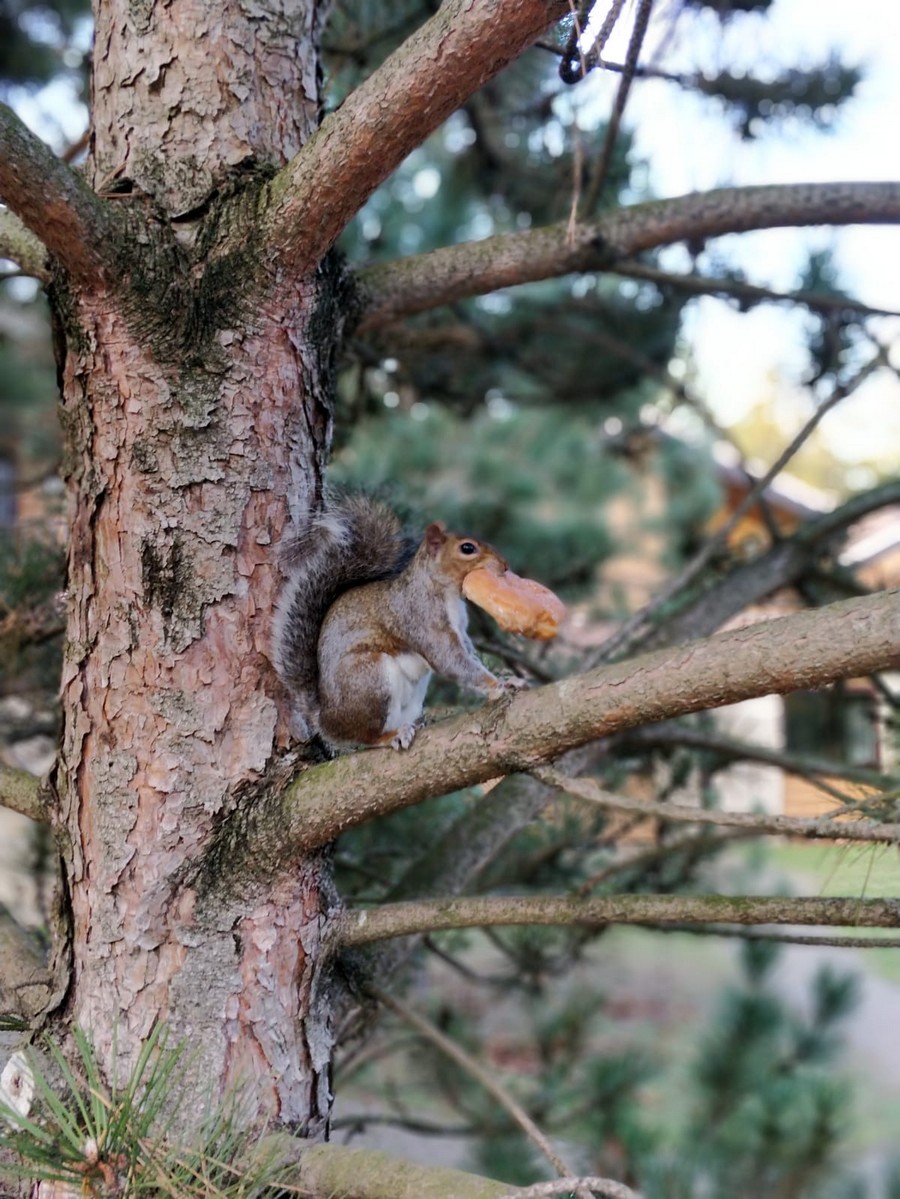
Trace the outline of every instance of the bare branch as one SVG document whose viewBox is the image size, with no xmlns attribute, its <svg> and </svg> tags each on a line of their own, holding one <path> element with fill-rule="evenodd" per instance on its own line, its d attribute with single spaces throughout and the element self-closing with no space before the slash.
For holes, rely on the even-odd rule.
<svg viewBox="0 0 900 1199">
<path fill-rule="evenodd" d="M 628 895 L 576 898 L 568 896 L 467 897 L 392 904 L 375 909 L 348 912 L 336 918 L 335 938 L 344 947 L 357 946 L 388 938 L 449 929 L 523 925 L 687 924 L 781 924 L 815 926 L 900 927 L 900 900 L 855 898 L 664 895 Z"/>
<path fill-rule="evenodd" d="M 14 262 L 21 270 L 22 274 L 36 278 L 45 283 L 49 280 L 48 253 L 42 241 L 31 232 L 10 209 L 0 209 L 0 258 L 6 258 Z"/>
<path fill-rule="evenodd" d="M 422 731 L 410 751 L 369 750 L 308 770 L 280 791 L 273 790 L 252 806 L 237 809 L 225 824 L 205 866 L 211 880 L 226 878 L 233 887 L 236 873 L 253 877 L 267 867 L 272 874 L 289 867 L 297 855 L 333 840 L 343 830 L 438 795 L 541 764 L 585 743 L 631 728 L 765 694 L 824 685 L 837 679 L 886 669 L 900 663 L 900 591 L 894 590 L 772 620 L 618 663 L 487 705 L 474 713 Z"/>
<path fill-rule="evenodd" d="M 118 248 L 120 227 L 117 215 L 95 195 L 79 175 L 54 155 L 47 145 L 32 133 L 8 106 L 0 103 L 0 197 L 73 277 L 83 282 L 92 282 L 103 276 L 113 277 L 121 266 Z"/>
<path fill-rule="evenodd" d="M 840 762 L 792 754 L 787 752 L 745 742 L 716 733 L 679 724 L 671 723 L 640 730 L 628 737 L 628 745 L 645 748 L 681 746 L 715 754 L 725 762 L 738 762 L 751 761 L 779 768 L 787 773 L 806 778 L 827 777 L 859 784 L 868 788 L 884 789 L 894 786 L 898 781 L 896 777 L 870 769 Z M 860 803 L 866 802 L 866 797 L 860 797 Z"/>
<path fill-rule="evenodd" d="M 638 60 L 649 22 L 653 0 L 637 0 L 637 10 L 628 46 L 625 65 L 609 119 L 600 157 L 595 167 L 585 200 L 585 211 L 589 213 L 593 211 L 603 191 L 611 165 L 614 150 L 630 90 L 638 65 Z M 595 53 L 599 53 L 595 46 Z"/>
<path fill-rule="evenodd" d="M 395 997 L 379 990 L 372 990 L 373 997 L 401 1017 L 405 1022 L 473 1079 L 504 1109 L 514 1122 L 548 1160 L 562 1177 L 568 1176 L 572 1173 L 556 1152 L 546 1136 L 522 1108 L 497 1081 L 495 1074 L 486 1069 L 461 1046 L 448 1037 L 423 1016 Z"/>
<path fill-rule="evenodd" d="M 41 783 L 33 774 L 0 764 L 0 806 L 21 814 L 39 823 L 47 823 L 48 816 Z"/>
<path fill-rule="evenodd" d="M 803 289 L 785 292 L 739 280 L 693 274 L 667 272 L 639 260 L 618 262 L 613 269 L 613 273 L 686 292 L 696 296 L 717 295 L 735 299 L 747 306 L 763 302 L 798 304 L 817 312 L 832 313 L 852 313 L 863 317 L 900 315 L 897 310 L 872 307 L 848 297 Z"/>
<path fill-rule="evenodd" d="M 838 508 L 804 525 L 791 537 L 783 540 L 759 557 L 733 570 L 711 589 L 704 592 L 684 610 L 668 618 L 663 626 L 650 639 L 651 644 L 672 644 L 709 634 L 738 612 L 800 578 L 803 573 L 811 569 L 831 539 L 837 537 L 869 512 L 900 502 L 900 482 L 894 480 L 852 497 Z"/>
<path fill-rule="evenodd" d="M 626 207 L 570 229 L 568 222 L 444 248 L 421 255 L 359 270 L 360 328 L 369 330 L 406 316 L 502 288 L 578 272 L 614 269 L 617 262 L 644 251 L 687 239 L 700 239 L 767 228 L 816 225 L 887 224 L 900 222 L 900 182 L 839 182 L 780 185 L 722 189 Z"/>
<path fill-rule="evenodd" d="M 735 938 L 748 941 L 758 941 L 798 946 L 861 949 L 900 949 L 900 937 L 829 935 L 807 935 L 790 932 L 731 927 L 679 925 L 649 925 L 642 926 L 650 931 L 672 933 L 685 933 L 698 936 Z"/>
<path fill-rule="evenodd" d="M 312 269 L 376 187 L 466 99 L 525 50 L 553 22 L 567 13 L 566 0 L 448 0 L 325 120 L 318 131 L 272 182 L 266 241 L 268 250 L 298 276 Z"/>
<path fill-rule="evenodd" d="M 548 767 L 537 767 L 532 772 L 539 781 L 580 799 L 609 810 L 626 812 L 667 821 L 735 828 L 766 834 L 786 835 L 806 838 L 891 844 L 900 844 L 900 824 L 869 820 L 855 821 L 824 818 L 808 819 L 781 815 L 713 810 L 665 802 L 648 802 L 608 792 L 591 780 L 569 778 Z"/>
</svg>

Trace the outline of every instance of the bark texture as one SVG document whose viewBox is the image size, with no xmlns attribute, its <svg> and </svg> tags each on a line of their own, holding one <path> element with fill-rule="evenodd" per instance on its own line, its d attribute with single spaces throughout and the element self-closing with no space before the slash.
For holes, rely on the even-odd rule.
<svg viewBox="0 0 900 1199">
<path fill-rule="evenodd" d="M 90 1030 L 102 1062 L 121 1075 L 158 1019 L 191 1044 L 193 1085 L 211 1098 L 236 1085 L 250 1113 L 316 1135 L 328 1116 L 328 1031 L 312 999 L 321 911 L 319 863 L 312 857 L 267 891 L 199 906 L 186 875 L 226 812 L 251 799 L 279 744 L 279 694 L 268 661 L 270 616 L 281 580 L 275 551 L 293 504 L 305 509 L 316 502 L 330 430 L 327 366 L 340 323 L 321 319 L 333 282 L 325 272 L 281 283 L 264 274 L 253 254 L 261 166 L 274 170 L 296 153 L 317 122 L 316 4 L 104 4 L 97 6 L 92 179 L 98 191 L 132 198 L 105 202 L 131 235 L 121 279 L 58 277 L 52 296 L 66 345 L 61 359 L 68 476 L 74 514 L 69 559 L 69 618 L 62 698 L 66 721 L 58 783 L 72 913 L 73 975 L 62 1018 Z"/>
<path fill-rule="evenodd" d="M 228 0 L 212 5 L 203 0 L 178 0 L 162 5 L 149 0 L 105 0 L 95 6 L 91 181 L 98 192 L 126 193 L 136 189 L 154 198 L 170 216 L 184 216 L 206 203 L 236 168 L 264 164 L 280 168 L 300 150 L 318 123 L 318 47 L 320 3 L 316 0 L 255 0 L 250 5 Z"/>
</svg>

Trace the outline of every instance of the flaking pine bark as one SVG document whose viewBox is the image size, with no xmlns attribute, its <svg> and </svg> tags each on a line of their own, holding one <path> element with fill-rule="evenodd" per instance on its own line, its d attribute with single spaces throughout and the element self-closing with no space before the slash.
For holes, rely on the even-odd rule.
<svg viewBox="0 0 900 1199">
<path fill-rule="evenodd" d="M 284 163 L 310 135 L 317 121 L 315 9 L 308 6 L 305 36 L 287 41 L 288 14 L 259 22 L 237 5 L 98 7 L 92 183 L 123 214 L 121 277 L 78 282 L 59 275 L 51 292 L 64 344 L 61 359 L 67 473 L 74 509 L 69 558 L 69 624 L 62 693 L 65 727 L 59 776 L 60 819 L 73 853 L 66 865 L 73 947 L 71 987 L 60 1017 L 90 1030 L 101 1060 L 110 1064 L 115 1040 L 124 1068 L 157 1020 L 191 1044 L 192 1086 L 214 1095 L 237 1083 L 249 1110 L 312 1133 L 328 1110 L 326 1033 L 309 1025 L 321 913 L 319 864 L 307 858 L 263 892 L 228 886 L 199 895 L 191 872 L 217 824 L 236 804 L 250 801 L 279 745 L 278 695 L 267 658 L 270 617 L 280 580 L 274 552 L 287 521 L 287 497 L 303 509 L 317 500 L 330 428 L 326 373 L 340 321 L 323 317 L 333 283 L 325 271 L 269 285 L 263 307 L 253 229 L 260 188 L 249 162 Z"/>
<path fill-rule="evenodd" d="M 57 337 L 71 522 L 67 586 L 68 628 L 62 689 L 64 731 L 51 814 L 60 848 L 69 934 L 61 938 L 49 1028 L 63 1035 L 77 1022 L 89 1033 L 104 1069 L 122 1079 L 156 1021 L 189 1044 L 187 1088 L 213 1098 L 237 1086 L 247 1118 L 321 1137 L 328 1117 L 331 1040 L 326 947 L 332 902 L 322 840 L 385 810 L 376 781 L 408 766 L 370 756 L 331 771 L 349 790 L 336 805 L 323 767 L 304 800 L 290 779 L 286 701 L 270 666 L 270 627 L 281 578 L 276 548 L 292 520 L 319 504 L 331 434 L 334 357 L 346 324 L 441 304 L 458 295 L 525 280 L 535 247 L 548 247 L 543 273 L 601 268 L 621 254 L 689 235 L 691 211 L 698 234 L 823 220 L 823 192 L 767 191 L 764 197 L 647 208 L 619 217 L 621 240 L 577 225 L 566 258 L 559 229 L 491 247 L 463 247 L 438 281 L 425 258 L 354 281 L 329 251 L 336 237 L 375 188 L 458 106 L 569 9 L 555 0 L 449 0 L 333 113 L 320 118 L 318 41 L 325 13 L 313 2 L 97 0 L 91 145 L 84 177 L 59 161 L 5 109 L 0 109 L 0 196 L 21 224 L 23 260 L 48 283 Z M 528 757 L 535 731 L 550 728 L 536 696 L 525 696 L 509 709 L 479 716 L 458 734 L 478 742 L 480 778 L 552 758 L 548 743 Z M 900 187 L 873 183 L 841 207 L 853 184 L 828 190 L 826 206 L 843 220 L 897 220 Z M 409 803 L 454 786 L 453 755 L 437 733 L 417 750 L 427 784 Z M 586 700 L 575 734 L 554 728 L 568 749 L 604 733 Z M 295 804 L 287 847 L 276 822 L 281 801 Z M 801 675 L 804 682 L 837 676 L 828 662 Z M 316 811 L 316 785 L 339 815 Z M 736 694 L 724 681 L 711 702 L 727 702 Z M 491 253 L 513 255 L 492 272 Z"/>
<path fill-rule="evenodd" d="M 534 40 L 563 6 L 520 0 L 507 2 L 506 38 L 488 54 L 467 52 L 503 14 L 489 3 L 450 3 L 320 129 L 319 5 L 315 3 L 103 3 L 96 4 L 89 186 L 58 162 L 7 113 L 3 133 L 9 161 L 0 174 L 3 198 L 50 252 L 45 267 L 56 331 L 72 527 L 68 563 L 68 630 L 62 691 L 65 726 L 55 784 L 72 957 L 61 961 L 51 1028 L 85 1027 L 109 1073 L 124 1075 L 157 1020 L 191 1045 L 188 1088 L 214 1097 L 239 1087 L 243 1114 L 318 1136 L 329 1114 L 327 1007 L 314 999 L 326 905 L 320 856 L 299 854 L 261 886 L 252 872 L 218 877 L 203 855 L 233 810 L 255 802 L 286 739 L 285 700 L 269 666 L 271 613 L 281 580 L 276 548 L 291 519 L 319 503 L 331 431 L 331 370 L 349 302 L 345 277 L 327 253 L 334 238 L 379 181 L 474 89 Z M 430 95 L 414 104 L 416 79 Z M 392 105 L 399 131 L 384 121 Z"/>
</svg>

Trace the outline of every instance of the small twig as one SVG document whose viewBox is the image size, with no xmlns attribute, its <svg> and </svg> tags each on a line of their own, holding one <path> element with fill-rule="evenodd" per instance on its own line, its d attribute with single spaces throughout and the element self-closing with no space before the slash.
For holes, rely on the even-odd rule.
<svg viewBox="0 0 900 1199">
<path fill-rule="evenodd" d="M 682 571 L 665 586 L 648 605 L 623 624 L 619 631 L 605 642 L 587 664 L 588 668 L 628 652 L 640 638 L 658 612 L 697 578 L 727 541 L 728 537 L 810 436 L 827 413 L 860 386 L 865 379 L 884 363 L 883 353 L 879 350 L 847 383 L 835 386 L 831 395 L 818 406 L 802 428 L 765 474 L 761 476 L 715 533 Z"/>
<path fill-rule="evenodd" d="M 548 1139 L 518 1102 L 503 1088 L 497 1083 L 495 1075 L 487 1070 L 457 1043 L 450 1039 L 429 1021 L 400 1000 L 380 990 L 373 989 L 372 994 L 374 998 L 397 1014 L 405 1022 L 482 1086 L 485 1091 L 506 1111 L 521 1130 L 551 1163 L 561 1176 L 569 1177 L 572 1173 L 553 1148 Z"/>
<path fill-rule="evenodd" d="M 715 754 L 726 763 L 750 761 L 779 768 L 785 772 L 809 779 L 843 803 L 847 803 L 846 796 L 821 782 L 822 776 L 833 778 L 875 789 L 884 789 L 897 781 L 897 776 L 866 768 L 804 756 L 793 755 L 785 751 L 753 744 L 713 732 L 694 728 L 674 722 L 635 730 L 623 739 L 628 745 L 647 749 L 681 747 Z"/>
<path fill-rule="evenodd" d="M 428 1121 L 418 1120 L 397 1115 L 361 1113 L 356 1115 L 350 1115 L 338 1118 L 332 1121 L 330 1126 L 332 1131 L 360 1131 L 369 1125 L 385 1125 L 399 1128 L 425 1136 L 446 1136 L 469 1137 L 483 1133 L 485 1129 L 469 1124 L 453 1126 L 446 1126 Z"/>
<path fill-rule="evenodd" d="M 640 868 L 677 853 L 688 853 L 695 850 L 708 854 L 740 840 L 757 835 L 755 831 L 745 830 L 736 830 L 714 838 L 691 831 L 646 850 L 637 850 L 609 864 L 583 882 L 573 893 L 577 896 L 586 896 L 599 886 L 620 874 L 636 868 Z"/>
<path fill-rule="evenodd" d="M 626 62 L 607 128 L 602 152 L 586 195 L 585 209 L 588 214 L 593 211 L 601 195 L 609 173 L 613 154 L 626 104 L 638 64 L 638 60 L 651 15 L 653 0 L 638 0 L 637 12 L 626 55 Z"/>
<path fill-rule="evenodd" d="M 854 312 L 862 316 L 900 316 L 898 310 L 873 307 L 847 297 L 802 290 L 786 292 L 742 281 L 688 274 L 671 273 L 636 260 L 620 260 L 610 268 L 612 273 L 626 277 L 653 283 L 661 287 L 669 287 L 701 296 L 717 294 L 749 303 L 767 302 L 800 304 L 817 312 Z"/>
<path fill-rule="evenodd" d="M 712 810 L 677 804 L 648 802 L 607 792 L 591 780 L 569 778 L 550 767 L 534 767 L 530 773 L 541 782 L 575 797 L 608 809 L 642 814 L 647 817 L 670 821 L 738 828 L 756 832 L 816 839 L 871 842 L 883 844 L 900 844 L 900 824 L 871 821 L 840 821 L 828 818 L 810 819 L 786 816 Z"/>
<path fill-rule="evenodd" d="M 647 923 L 639 926 L 649 931 L 683 933 L 700 936 L 737 938 L 742 940 L 768 942 L 801 946 L 862 949 L 879 948 L 900 948 L 900 937 L 887 937 L 821 936 L 724 926 L 707 926 Z"/>
</svg>

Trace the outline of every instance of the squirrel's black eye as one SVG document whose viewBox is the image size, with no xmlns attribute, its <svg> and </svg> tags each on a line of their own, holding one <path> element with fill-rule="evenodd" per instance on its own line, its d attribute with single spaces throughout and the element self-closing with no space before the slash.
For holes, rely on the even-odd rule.
<svg viewBox="0 0 900 1199">
<path fill-rule="evenodd" d="M 460 551 L 463 555 L 470 556 L 478 552 L 478 546 L 474 543 L 470 541 L 466 541 L 461 543 L 459 547 Z"/>
</svg>

